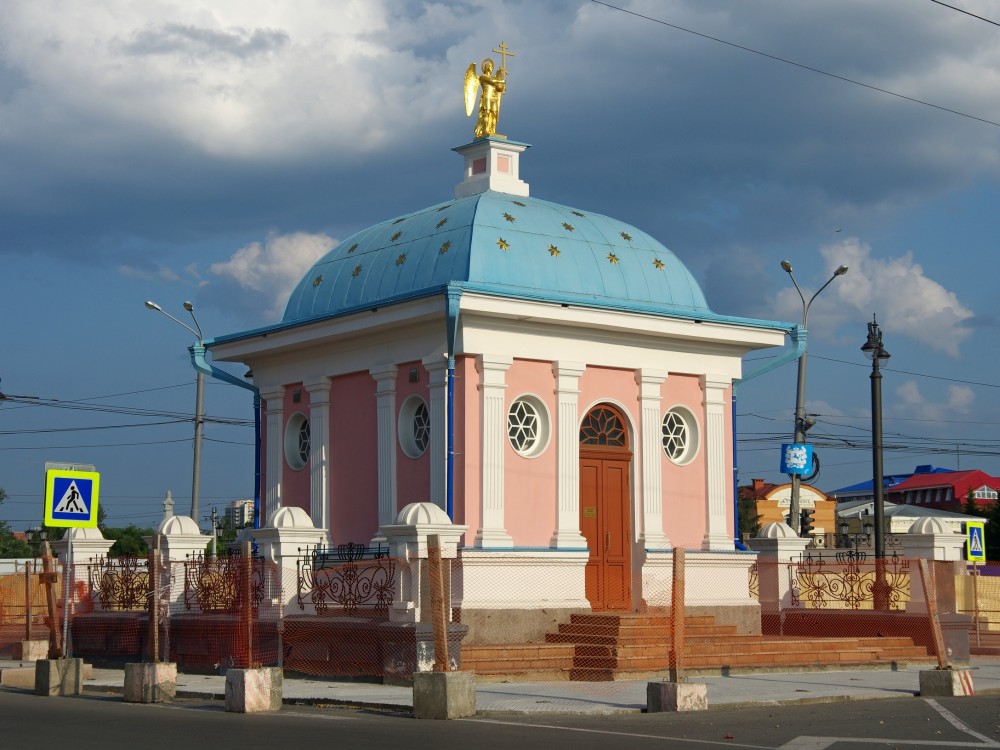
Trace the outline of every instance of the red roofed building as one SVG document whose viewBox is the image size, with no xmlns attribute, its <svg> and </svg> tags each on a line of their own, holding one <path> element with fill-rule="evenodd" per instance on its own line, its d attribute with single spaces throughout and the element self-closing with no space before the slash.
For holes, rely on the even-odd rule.
<svg viewBox="0 0 1000 750">
<path fill-rule="evenodd" d="M 892 488 L 886 499 L 895 503 L 924 506 L 929 508 L 961 513 L 967 496 L 971 490 L 977 507 L 985 511 L 990 509 L 997 500 L 1000 493 L 1000 478 L 993 477 L 978 469 L 970 470 L 928 474 L 915 474 Z"/>
</svg>

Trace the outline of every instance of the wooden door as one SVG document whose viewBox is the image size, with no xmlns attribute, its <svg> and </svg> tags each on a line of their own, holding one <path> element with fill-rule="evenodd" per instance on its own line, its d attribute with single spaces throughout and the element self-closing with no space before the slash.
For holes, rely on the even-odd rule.
<svg viewBox="0 0 1000 750">
<path fill-rule="evenodd" d="M 631 458 L 620 416 L 608 407 L 596 407 L 585 419 L 581 432 L 580 465 L 580 529 L 587 541 L 590 552 L 585 575 L 586 595 L 594 610 L 631 610 L 630 468 Z M 595 423 L 617 425 L 622 429 L 612 430 L 610 442 L 600 431 L 596 437 L 590 429 Z"/>
</svg>

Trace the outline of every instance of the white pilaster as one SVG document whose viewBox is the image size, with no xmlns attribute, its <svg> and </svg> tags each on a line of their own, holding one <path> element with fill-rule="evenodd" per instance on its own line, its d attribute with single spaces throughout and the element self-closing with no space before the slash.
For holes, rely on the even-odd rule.
<svg viewBox="0 0 1000 750">
<path fill-rule="evenodd" d="M 430 501 L 443 510 L 446 510 L 447 430 L 447 360 L 440 356 L 433 356 L 422 361 L 429 375 L 429 386 L 430 440 L 429 450 L 430 470 Z"/>
<path fill-rule="evenodd" d="M 265 518 L 282 506 L 282 474 L 284 463 L 284 422 L 283 417 L 284 389 L 279 387 L 272 390 L 262 391 L 261 398 L 266 402 L 266 421 L 265 508 L 261 508 L 261 517 Z"/>
<path fill-rule="evenodd" d="M 579 515 L 579 491 L 580 487 L 579 472 L 579 380 L 586 368 L 586 364 L 571 362 L 559 361 L 553 363 L 552 368 L 556 383 L 555 393 L 557 401 L 555 440 L 557 455 L 557 467 L 556 484 L 557 492 L 556 525 L 550 541 L 550 548 L 587 548 L 587 542 L 580 532 Z"/>
<path fill-rule="evenodd" d="M 734 542 L 726 527 L 728 500 L 726 489 L 727 476 L 731 474 L 731 466 L 727 471 L 725 450 L 727 433 L 725 389 L 731 384 L 730 379 L 719 375 L 708 374 L 701 378 L 704 395 L 706 470 L 706 530 L 702 545 L 704 550 L 734 550 Z"/>
<path fill-rule="evenodd" d="M 513 546 L 513 541 L 504 526 L 505 511 L 504 506 L 504 442 L 506 438 L 505 374 L 513 362 L 512 357 L 483 354 L 477 357 L 477 368 L 480 374 L 481 434 L 481 448 L 482 458 L 480 526 L 475 539 L 475 546 L 482 548 L 508 548 Z"/>
<path fill-rule="evenodd" d="M 332 530 L 330 524 L 330 413 L 331 380 L 328 376 L 304 384 L 310 398 L 310 517 L 314 527 L 325 532 L 332 544 Z"/>
<path fill-rule="evenodd" d="M 664 532 L 663 519 L 662 469 L 663 453 L 662 445 L 661 386 L 668 376 L 668 372 L 644 368 L 635 371 L 635 379 L 638 386 L 641 415 L 641 428 L 640 454 L 642 477 L 642 544 L 645 549 L 668 549 L 672 544 Z"/>
<path fill-rule="evenodd" d="M 378 456 L 378 527 L 392 523 L 396 515 L 397 490 L 396 485 L 396 441 L 397 437 L 396 422 L 396 379 L 397 367 L 393 365 L 386 365 L 368 370 L 376 382 L 377 432 Z M 376 531 L 375 540 L 380 539 L 381 532 Z"/>
</svg>

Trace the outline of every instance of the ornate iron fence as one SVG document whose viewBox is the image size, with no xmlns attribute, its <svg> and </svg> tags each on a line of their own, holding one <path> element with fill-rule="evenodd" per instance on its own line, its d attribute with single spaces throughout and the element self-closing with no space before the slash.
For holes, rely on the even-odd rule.
<svg viewBox="0 0 1000 750">
<path fill-rule="evenodd" d="M 348 543 L 340 545 L 335 549 L 315 549 L 301 556 L 297 562 L 297 599 L 300 609 L 304 611 L 307 601 L 313 605 L 317 614 L 326 614 L 333 607 L 344 614 L 355 615 L 362 606 L 378 616 L 386 617 L 393 600 L 396 570 L 396 561 L 388 556 L 388 550 L 379 546 L 373 549 L 365 545 Z"/>
<path fill-rule="evenodd" d="M 256 612 L 264 599 L 269 579 L 267 563 L 263 557 L 251 557 L 249 562 L 241 555 L 230 554 L 222 557 L 214 558 L 197 557 L 184 562 L 184 603 L 187 610 L 197 609 L 204 613 L 233 613 L 239 610 L 241 592 L 244 588 L 244 579 L 249 569 L 250 598 L 252 609 Z"/>
<path fill-rule="evenodd" d="M 894 555 L 879 562 L 873 558 L 869 561 L 865 552 L 852 549 L 824 555 L 807 553 L 793 569 L 791 584 L 792 606 L 819 609 L 834 609 L 869 610 L 875 608 L 876 594 L 880 600 L 879 604 L 889 610 L 903 610 L 910 595 L 910 581 L 909 560 Z M 877 585 L 881 576 L 882 586 Z"/>
<path fill-rule="evenodd" d="M 101 557 L 96 559 L 88 566 L 88 582 L 91 599 L 98 601 L 102 610 L 109 611 L 144 611 L 148 610 L 149 572 L 148 559 L 143 556 L 122 556 L 113 558 Z"/>
</svg>

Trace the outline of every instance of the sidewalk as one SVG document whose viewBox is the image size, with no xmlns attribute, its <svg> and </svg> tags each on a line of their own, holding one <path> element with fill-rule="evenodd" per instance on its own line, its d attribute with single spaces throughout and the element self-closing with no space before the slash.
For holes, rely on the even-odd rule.
<svg viewBox="0 0 1000 750">
<path fill-rule="evenodd" d="M 698 677 L 691 680 L 708 684 L 709 709 L 753 705 L 766 705 L 905 697 L 918 694 L 921 667 L 894 670 L 825 671 Z M 646 708 L 646 680 L 597 683 L 569 682 L 531 682 L 481 683 L 477 685 L 477 709 L 480 714 L 535 714 L 554 713 L 595 715 L 638 712 Z M 286 678 L 283 683 L 284 702 L 289 704 L 340 705 L 386 710 L 411 711 L 413 689 L 361 682 L 314 679 Z M 179 674 L 177 684 L 178 697 L 224 698 L 225 680 L 224 676 Z M 1000 692 L 1000 658 L 974 657 L 971 665 L 976 693 Z M 88 693 L 122 693 L 124 673 L 118 670 L 94 669 L 92 678 L 85 681 L 84 690 Z M 21 666 L 16 662 L 0 662 L 0 671 Z"/>
</svg>

